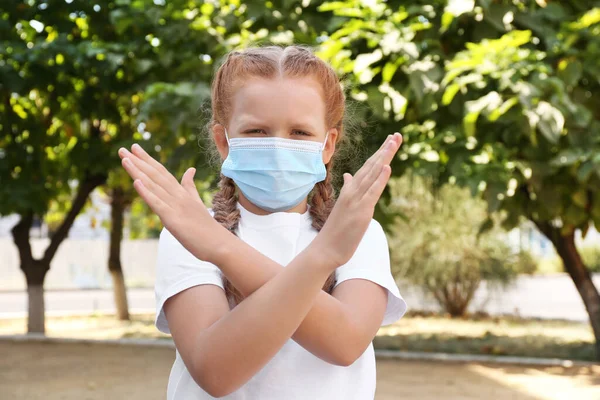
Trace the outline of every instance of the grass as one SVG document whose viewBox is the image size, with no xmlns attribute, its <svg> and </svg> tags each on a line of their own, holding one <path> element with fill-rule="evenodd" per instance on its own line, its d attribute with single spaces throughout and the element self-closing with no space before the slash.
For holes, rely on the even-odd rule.
<svg viewBox="0 0 600 400">
<path fill-rule="evenodd" d="M 525 319 L 513 317 L 496 318 L 484 316 L 467 319 L 459 319 L 441 315 L 420 313 L 412 313 L 393 325 L 381 328 L 374 342 L 375 348 L 415 351 L 473 354 L 487 354 L 568 359 L 594 361 L 594 337 L 589 324 L 558 320 Z"/>
<path fill-rule="evenodd" d="M 469 319 L 457 319 L 438 314 L 411 312 L 395 324 L 381 328 L 374 342 L 375 348 L 412 351 L 479 354 L 507 355 L 582 360 L 594 361 L 593 335 L 589 325 L 570 321 L 525 319 L 509 317 L 495 318 L 484 316 L 473 316 Z M 169 339 L 169 335 L 162 334 L 153 325 L 154 315 L 146 314 L 132 315 L 132 321 L 117 321 L 113 315 L 95 314 L 90 316 L 72 317 L 48 317 L 46 321 L 47 336 L 95 339 L 113 339 L 124 338 Z M 0 321 L 0 335 L 21 334 L 26 333 L 26 319 L 6 319 Z"/>
</svg>

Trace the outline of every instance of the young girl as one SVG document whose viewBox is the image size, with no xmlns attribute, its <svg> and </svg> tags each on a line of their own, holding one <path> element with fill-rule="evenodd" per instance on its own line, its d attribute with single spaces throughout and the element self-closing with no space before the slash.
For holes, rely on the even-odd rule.
<svg viewBox="0 0 600 400">
<path fill-rule="evenodd" d="M 216 398 L 258 400 L 365 400 L 375 398 L 376 368 L 372 341 L 379 327 L 397 321 L 407 309 L 391 274 L 387 241 L 381 226 L 372 219 L 374 208 L 390 176 L 390 163 L 402 141 L 400 134 L 391 135 L 354 176 L 344 173 L 344 185 L 336 202 L 331 183 L 332 156 L 342 135 L 345 97 L 333 69 L 305 48 L 296 46 L 282 48 L 273 46 L 231 52 L 218 70 L 212 86 L 211 134 L 222 160 L 220 188 L 209 211 L 204 206 L 193 183 L 194 169 L 187 170 L 180 183 L 161 165 L 135 144 L 130 152 L 123 148 L 118 151 L 138 193 L 161 219 L 165 227 L 160 236 L 156 276 L 157 329 L 173 336 L 177 351 L 167 388 L 169 400 L 195 400 Z"/>
</svg>

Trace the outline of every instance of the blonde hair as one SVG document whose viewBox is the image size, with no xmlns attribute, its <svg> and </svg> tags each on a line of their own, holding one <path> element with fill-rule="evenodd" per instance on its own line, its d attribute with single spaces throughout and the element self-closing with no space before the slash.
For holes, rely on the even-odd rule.
<svg viewBox="0 0 600 400">
<path fill-rule="evenodd" d="M 339 131 L 335 142 L 339 142 L 344 134 L 343 123 L 346 99 L 339 79 L 334 70 L 326 63 L 320 59 L 308 48 L 303 46 L 294 45 L 285 47 L 273 46 L 255 47 L 240 51 L 231 51 L 217 71 L 212 83 L 211 94 L 211 106 L 212 116 L 209 124 L 211 128 L 218 124 L 227 126 L 231 117 L 232 99 L 238 82 L 249 77 L 257 77 L 270 79 L 281 76 L 288 77 L 313 77 L 321 87 L 326 109 L 325 114 L 327 128 L 335 128 Z M 236 187 L 233 180 L 221 174 L 218 193 L 214 197 L 212 207 L 215 219 L 223 226 L 234 233 L 239 223 L 240 213 L 237 207 Z M 333 159 L 326 165 L 327 175 L 325 180 L 316 184 L 309 197 L 309 208 L 313 228 L 320 232 L 335 203 L 335 193 L 332 183 L 332 170 Z M 228 300 L 236 305 L 243 300 L 243 296 L 224 275 L 223 282 Z M 322 288 L 330 294 L 335 284 L 335 271 L 328 278 Z"/>
</svg>

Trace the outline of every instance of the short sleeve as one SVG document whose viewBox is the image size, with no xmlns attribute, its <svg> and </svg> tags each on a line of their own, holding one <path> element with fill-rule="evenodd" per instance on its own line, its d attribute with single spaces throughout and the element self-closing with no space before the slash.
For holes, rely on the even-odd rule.
<svg viewBox="0 0 600 400">
<path fill-rule="evenodd" d="M 164 333 L 170 334 L 170 332 L 163 308 L 167 299 L 191 287 L 206 284 L 212 284 L 223 288 L 222 273 L 215 265 L 200 260 L 190 253 L 167 229 L 163 228 L 159 238 L 157 256 L 155 290 L 156 312 L 155 324 L 158 330 Z"/>
<path fill-rule="evenodd" d="M 381 326 L 392 324 L 401 318 L 406 311 L 407 307 L 406 303 L 400 293 L 397 285 L 391 271 L 388 242 L 382 227 L 376 220 L 372 220 L 366 232 L 353 257 L 347 263 L 336 269 L 336 286 L 347 280 L 354 279 L 362 279 L 369 280 L 387 289 L 388 295 L 388 300 L 386 309 Z"/>
</svg>

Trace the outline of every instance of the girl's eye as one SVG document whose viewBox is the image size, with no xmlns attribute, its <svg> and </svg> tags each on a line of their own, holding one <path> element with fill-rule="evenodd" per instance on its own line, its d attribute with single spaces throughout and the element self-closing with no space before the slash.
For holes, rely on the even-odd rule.
<svg viewBox="0 0 600 400">
<path fill-rule="evenodd" d="M 245 131 L 244 132 L 244 133 L 249 134 L 265 134 L 266 132 L 262 129 L 256 128 L 258 129 L 249 129 Z M 307 136 L 311 136 L 311 134 L 304 131 L 298 130 L 293 130 L 293 134 L 296 135 Z"/>
</svg>

